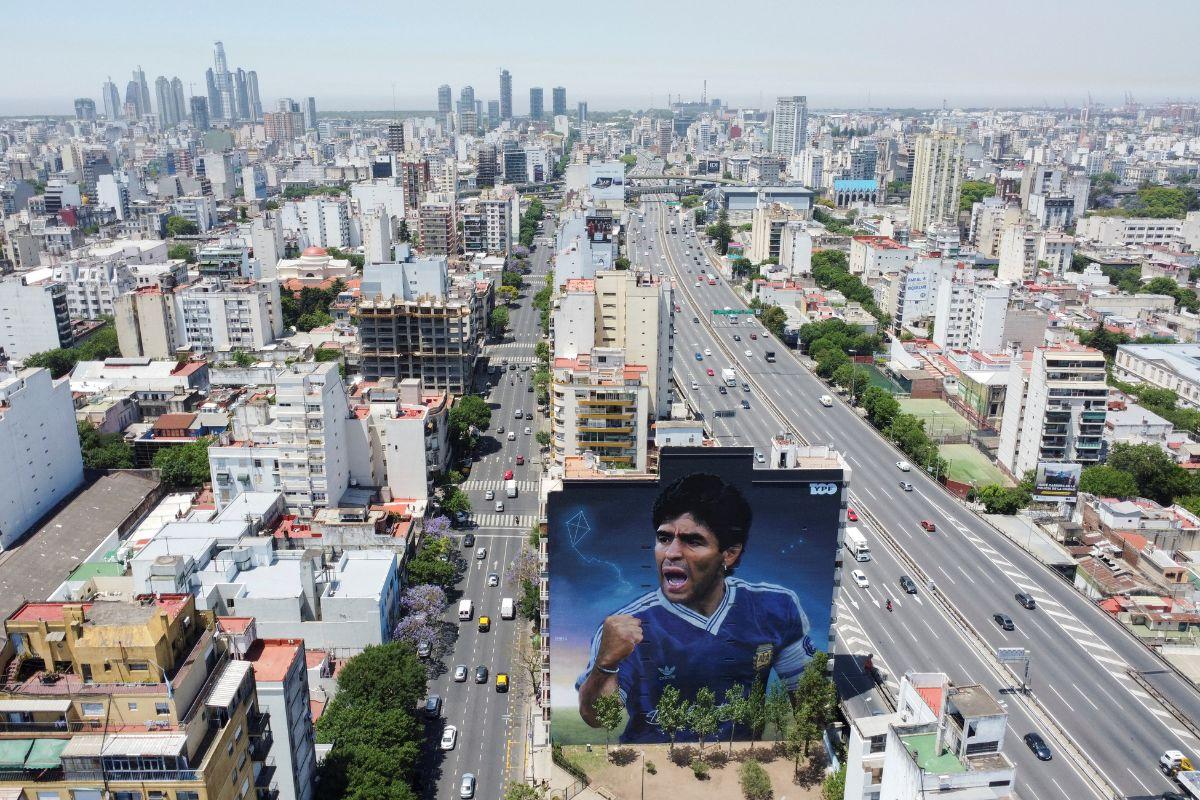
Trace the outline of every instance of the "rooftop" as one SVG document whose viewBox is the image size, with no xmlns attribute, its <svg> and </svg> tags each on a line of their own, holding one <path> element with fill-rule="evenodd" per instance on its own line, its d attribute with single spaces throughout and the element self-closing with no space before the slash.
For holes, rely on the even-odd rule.
<svg viewBox="0 0 1200 800">
<path fill-rule="evenodd" d="M 939 748 L 937 732 L 904 735 L 900 737 L 910 754 L 921 769 L 935 775 L 965 772 L 967 770 L 954 753 L 944 748 Z"/>
<path fill-rule="evenodd" d="M 249 661 L 252 665 L 257 682 L 282 682 L 296 659 L 298 652 L 303 653 L 304 643 L 302 639 L 257 639 L 250 647 L 245 656 L 245 660 Z"/>
</svg>

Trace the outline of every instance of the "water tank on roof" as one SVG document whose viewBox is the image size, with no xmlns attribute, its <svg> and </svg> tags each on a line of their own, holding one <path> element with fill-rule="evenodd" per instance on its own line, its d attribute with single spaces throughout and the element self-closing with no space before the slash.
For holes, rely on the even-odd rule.
<svg viewBox="0 0 1200 800">
<path fill-rule="evenodd" d="M 232 548 L 229 554 L 232 560 L 240 570 L 246 570 L 251 568 L 253 560 L 253 552 L 248 548 L 242 547 Z"/>
</svg>

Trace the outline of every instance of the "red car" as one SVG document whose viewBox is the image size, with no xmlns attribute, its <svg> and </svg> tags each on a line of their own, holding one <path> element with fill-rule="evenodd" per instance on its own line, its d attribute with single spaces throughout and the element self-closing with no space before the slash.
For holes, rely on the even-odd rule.
<svg viewBox="0 0 1200 800">
<path fill-rule="evenodd" d="M 757 340 L 757 338 L 758 338 L 756 333 L 751 333 L 750 336 L 751 340 Z"/>
<path fill-rule="evenodd" d="M 709 367 L 706 371 L 707 375 L 711 377 L 715 375 L 714 369 L 710 368 Z"/>
<path fill-rule="evenodd" d="M 858 521 L 858 515 L 852 507 L 847 507 L 847 520 L 851 522 Z"/>
<path fill-rule="evenodd" d="M 936 528 L 935 524 L 930 520 L 924 519 L 920 521 L 920 525 L 925 531 L 930 532 L 935 532 Z"/>
<path fill-rule="evenodd" d="M 525 457 L 522 455 L 516 455 L 516 464 L 519 466 L 524 465 L 525 461 Z"/>
<path fill-rule="evenodd" d="M 514 475 L 512 470 L 507 470 L 504 474 L 504 480 L 512 480 Z"/>
</svg>

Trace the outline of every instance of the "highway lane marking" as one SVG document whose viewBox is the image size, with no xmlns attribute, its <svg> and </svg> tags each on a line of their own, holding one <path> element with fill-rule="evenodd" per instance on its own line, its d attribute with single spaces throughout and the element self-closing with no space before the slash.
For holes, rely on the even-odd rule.
<svg viewBox="0 0 1200 800">
<path fill-rule="evenodd" d="M 944 568 L 940 564 L 936 566 L 940 572 L 953 584 L 956 585 L 956 582 Z"/>
<path fill-rule="evenodd" d="M 963 666 L 961 663 L 957 664 L 957 665 L 961 672 L 966 678 L 968 682 L 972 683 L 976 683 L 967 670 Z"/>
<path fill-rule="evenodd" d="M 930 632 L 935 638 L 940 639 L 941 637 L 934 630 L 924 618 L 921 618 L 922 623 L 928 628 Z"/>
<path fill-rule="evenodd" d="M 1122 661 L 1104 656 L 1101 656 L 1093 653 L 1089 653 L 1096 661 L 1118 667 L 1123 668 L 1128 666 Z"/>
<path fill-rule="evenodd" d="M 1069 614 L 1064 611 L 1056 611 L 1052 609 L 1045 609 L 1046 613 L 1057 618 L 1068 619 L 1073 621 L 1076 619 L 1074 615 Z M 1038 601 L 1039 603 L 1046 602 L 1039 596 Z"/>
<path fill-rule="evenodd" d="M 1054 684 L 1047 683 L 1048 688 L 1058 697 L 1060 698 L 1068 710 L 1073 708 L 1073 704 L 1064 697 L 1053 685 Z"/>
<path fill-rule="evenodd" d="M 1055 778 L 1050 778 L 1051 781 L 1068 800 L 1072 800 L 1071 795 L 1067 794 Z"/>
<path fill-rule="evenodd" d="M 1099 711 L 1099 707 L 1091 700 L 1089 696 L 1078 687 L 1078 685 L 1073 684 L 1073 688 L 1077 691 L 1084 700 L 1096 710 Z"/>
<path fill-rule="evenodd" d="M 1131 775 L 1138 784 L 1145 790 L 1148 795 L 1156 794 L 1128 767 L 1126 767 L 1127 772 Z"/>
<path fill-rule="evenodd" d="M 968 582 L 972 581 L 972 577 L 965 571 L 961 565 L 955 565 L 956 567 Z"/>
</svg>

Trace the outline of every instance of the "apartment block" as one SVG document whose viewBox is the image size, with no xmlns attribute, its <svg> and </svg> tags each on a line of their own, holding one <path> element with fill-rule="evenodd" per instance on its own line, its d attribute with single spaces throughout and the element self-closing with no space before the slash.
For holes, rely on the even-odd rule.
<svg viewBox="0 0 1200 800">
<path fill-rule="evenodd" d="M 28 276 L 12 276 L 0 282 L 0 349 L 8 358 L 20 359 L 35 353 L 72 346 L 74 340 L 69 309 L 67 287 L 63 283 L 47 279 L 33 280 Z"/>
<path fill-rule="evenodd" d="M 267 409 L 269 419 L 253 418 L 241 427 L 235 424 L 235 433 L 245 436 L 225 446 L 210 446 L 208 453 L 214 495 L 218 508 L 223 508 L 243 492 L 283 492 L 288 509 L 301 517 L 311 518 L 316 509 L 337 506 L 349 483 L 349 458 L 344 425 L 348 414 L 347 395 L 335 362 L 289 364 L 277 377 L 275 383 L 275 403 Z"/>
<path fill-rule="evenodd" d="M 1100 462 L 1106 417 L 1108 391 L 1104 356 L 1100 351 L 1078 345 L 1060 345 L 1051 347 L 1040 347 L 1011 361 L 997 461 L 1012 475 L 1018 478 L 1042 461 L 1080 463 L 1086 466 Z"/>
<path fill-rule="evenodd" d="M 568 457 L 593 453 L 600 467 L 645 471 L 651 402 L 650 388 L 646 383 L 646 366 L 628 363 L 624 351 L 616 348 L 595 348 L 589 353 L 583 353 L 575 358 L 556 358 L 552 364 L 551 405 L 551 448 L 553 461 L 561 469 Z"/>
<path fill-rule="evenodd" d="M 4 454 L 6 479 L 0 482 L 0 550 L 13 546 L 36 523 L 83 483 L 83 467 L 71 389 L 68 380 L 53 381 L 49 371 L 44 369 L 26 369 L 13 373 L 0 366 L 0 453 Z"/>
<path fill-rule="evenodd" d="M 217 205 L 214 197 L 206 195 L 189 195 L 176 198 L 171 204 L 171 213 L 184 219 L 196 225 L 200 233 L 205 233 L 217 224 Z"/>
<path fill-rule="evenodd" d="M 1160 218 L 1137 218 L 1094 216 L 1087 216 L 1080 220 L 1076 229 L 1077 236 L 1081 239 L 1087 239 L 1103 246 L 1113 247 L 1136 246 L 1162 246 L 1175 245 L 1183 239 L 1183 220 Z"/>
<path fill-rule="evenodd" d="M 260 708 L 251 662 L 232 659 L 197 612 L 192 596 L 176 594 L 78 603 L 25 603 L 5 621 L 5 631 L 16 652 L 4 666 L 8 678 L 0 692 L 0 710 L 4 716 L 6 767 L 0 774 L 0 791 L 18 798 L 171 798 L 175 800 L 237 800 L 277 796 L 276 770 L 267 757 L 274 741 L 270 716 Z"/>
<path fill-rule="evenodd" d="M 511 253 L 513 243 L 512 228 L 512 203 L 506 198 L 492 196 L 490 192 L 486 192 L 482 197 L 469 199 L 463 214 L 463 235 L 465 252 L 507 256 Z"/>
<path fill-rule="evenodd" d="M 68 262 L 50 270 L 52 280 L 64 284 L 67 288 L 68 309 L 72 318 L 89 320 L 114 315 L 114 299 L 134 287 L 135 282 L 129 267 L 123 263 L 88 259 Z"/>
<path fill-rule="evenodd" d="M 956 268 L 942 275 L 937 291 L 932 339 L 937 345 L 946 349 L 963 349 L 992 352 L 1004 349 L 1004 326 L 1011 288 L 997 281 L 979 279 L 973 271 L 960 264 Z"/>
<path fill-rule="evenodd" d="M 283 333 L 283 317 L 278 280 L 224 280 L 207 277 L 179 291 L 180 316 L 187 345 L 200 352 L 225 352 L 237 349 L 256 351 L 271 343 Z"/>
<path fill-rule="evenodd" d="M 315 795 L 316 771 L 315 736 L 310 705 L 309 686 L 304 639 L 265 639 L 255 638 L 243 656 L 252 666 L 259 705 L 274 723 L 274 740 L 269 752 L 275 764 L 279 800 L 311 800 Z"/>
<path fill-rule="evenodd" d="M 1189 343 L 1185 344 L 1124 344 L 1118 346 L 1113 365 L 1113 378 L 1130 383 L 1145 383 L 1155 387 L 1174 391 L 1181 406 L 1200 409 L 1200 344 Z"/>
<path fill-rule="evenodd" d="M 460 246 L 457 209 L 453 197 L 442 197 L 431 193 L 426 200 L 420 203 L 419 214 L 420 248 L 425 254 L 436 255 L 455 256 L 459 254 Z"/>
<path fill-rule="evenodd" d="M 780 259 L 780 254 L 783 228 L 788 222 L 804 220 L 804 215 L 797 212 L 789 206 L 778 203 L 760 203 L 753 209 L 752 218 L 751 244 L 746 256 L 753 262 L 760 263 L 770 258 Z"/>
<path fill-rule="evenodd" d="M 887 237 L 879 236 L 856 236 L 851 239 L 848 265 L 849 271 L 853 274 L 861 276 L 863 281 L 870 285 L 884 274 L 902 272 L 915 258 L 915 251 Z"/>
<path fill-rule="evenodd" d="M 910 201 L 910 226 L 913 231 L 926 232 L 932 225 L 952 223 L 957 219 L 961 189 L 964 143 L 958 136 L 942 133 L 919 135 L 914 147 L 914 162 Z"/>
</svg>

